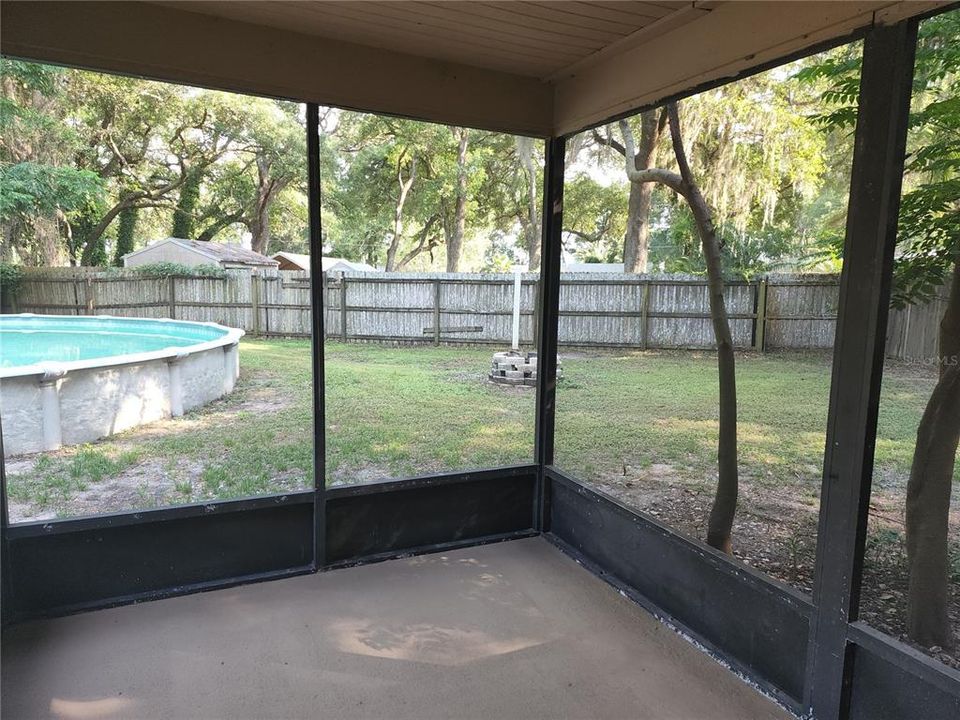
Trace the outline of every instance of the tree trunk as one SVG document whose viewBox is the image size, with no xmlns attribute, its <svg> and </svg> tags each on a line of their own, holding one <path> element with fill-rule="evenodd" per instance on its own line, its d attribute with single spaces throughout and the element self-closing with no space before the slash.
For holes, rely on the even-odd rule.
<svg viewBox="0 0 960 720">
<path fill-rule="evenodd" d="M 272 178 L 273 160 L 263 156 L 258 156 L 257 160 L 258 174 L 258 183 L 257 194 L 250 219 L 247 224 L 251 234 L 251 250 L 264 255 L 268 255 L 271 238 L 270 221 L 270 212 L 273 204 L 279 194 L 290 182 L 290 178 Z"/>
<path fill-rule="evenodd" d="M 118 267 L 122 267 L 124 263 L 123 257 L 134 250 L 136 229 L 138 210 L 136 207 L 127 207 L 120 212 L 119 216 L 116 245 L 114 255 L 114 265 Z"/>
<path fill-rule="evenodd" d="M 667 105 L 672 140 L 687 200 L 692 211 L 700 238 L 706 263 L 709 290 L 710 312 L 718 350 L 719 394 L 718 482 L 713 505 L 710 513 L 706 540 L 709 545 L 728 553 L 732 551 L 731 537 L 738 496 L 737 421 L 737 402 L 734 348 L 723 294 L 724 290 L 719 239 L 708 207 L 690 169 L 683 146 L 676 103 Z"/>
<path fill-rule="evenodd" d="M 523 136 L 517 136 L 516 144 L 521 166 L 526 180 L 526 205 L 520 219 L 521 226 L 525 237 L 525 244 L 528 256 L 528 269 L 533 272 L 539 269 L 541 261 L 541 237 L 537 187 L 533 153 L 534 146 L 533 139 Z"/>
<path fill-rule="evenodd" d="M 628 211 L 624 241 L 624 271 L 630 273 L 644 273 L 648 270 L 649 247 L 649 220 L 653 191 L 655 186 L 654 182 L 631 182 L 628 203 Z M 640 171 L 654 166 L 657 146 L 662 130 L 662 124 L 658 120 L 656 110 L 650 110 L 641 114 L 641 136 L 637 151 L 634 157 L 634 165 Z"/>
<path fill-rule="evenodd" d="M 631 273 L 643 273 L 647 271 L 649 252 L 649 216 L 654 184 L 650 183 L 631 183 L 629 189 L 628 210 L 624 240 L 624 272 Z"/>
<path fill-rule="evenodd" d="M 172 237 L 191 240 L 195 239 L 195 213 L 200 194 L 202 173 L 196 170 L 188 172 L 186 180 L 181 186 L 178 201 L 174 211 L 171 232 Z"/>
<path fill-rule="evenodd" d="M 399 189 L 397 200 L 395 206 L 393 235 L 389 244 L 386 258 L 385 271 L 390 272 L 396 270 L 396 257 L 402 237 L 403 227 L 403 210 L 409 192 L 415 180 L 417 168 L 417 161 L 414 157 L 410 163 L 410 173 L 407 179 L 403 179 L 402 166 L 405 156 L 402 154 L 397 164 L 397 178 Z"/>
<path fill-rule="evenodd" d="M 457 175 L 454 216 L 452 230 L 447 241 L 446 260 L 446 271 L 449 273 L 458 272 L 465 232 L 467 200 L 467 154 L 469 138 L 469 130 L 465 128 L 458 128 L 454 129 L 455 136 L 459 134 L 457 161 Z"/>
<path fill-rule="evenodd" d="M 932 393 L 918 427 L 916 444 L 907 489 L 905 521 L 909 573 L 907 627 L 909 638 L 922 645 L 951 648 L 954 644 L 948 612 L 949 590 L 948 519 L 956 453 L 960 439 L 960 258 L 955 263 L 947 307 L 940 324 L 939 379 Z"/>
</svg>

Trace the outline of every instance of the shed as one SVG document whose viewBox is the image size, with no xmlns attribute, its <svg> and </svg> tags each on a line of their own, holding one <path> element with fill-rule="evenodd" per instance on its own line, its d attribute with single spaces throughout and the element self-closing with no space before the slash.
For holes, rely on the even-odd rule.
<svg viewBox="0 0 960 720">
<path fill-rule="evenodd" d="M 203 265 L 218 265 L 225 269 L 253 268 L 258 269 L 277 269 L 279 262 L 274 259 L 246 248 L 239 244 L 221 243 L 170 237 L 151 243 L 142 249 L 123 255 L 124 267 L 132 267 L 155 263 L 176 263 L 193 267 Z"/>
</svg>

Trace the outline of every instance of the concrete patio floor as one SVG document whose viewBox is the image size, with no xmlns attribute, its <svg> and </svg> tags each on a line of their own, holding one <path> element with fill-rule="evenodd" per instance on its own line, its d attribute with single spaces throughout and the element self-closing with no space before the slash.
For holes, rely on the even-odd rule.
<svg viewBox="0 0 960 720">
<path fill-rule="evenodd" d="M 2 651 L 2 713 L 4 718 L 411 718 L 531 718 L 784 719 L 792 716 L 540 538 L 532 538 L 158 601 L 17 626 L 4 633 Z"/>
</svg>

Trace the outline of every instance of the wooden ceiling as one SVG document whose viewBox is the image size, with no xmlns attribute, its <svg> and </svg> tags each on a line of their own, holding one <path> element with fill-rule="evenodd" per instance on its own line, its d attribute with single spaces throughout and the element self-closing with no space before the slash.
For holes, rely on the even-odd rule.
<svg viewBox="0 0 960 720">
<path fill-rule="evenodd" d="M 476 67 L 498 70 L 544 80 L 554 79 L 615 48 L 650 33 L 661 32 L 697 18 L 719 3 L 694 2 L 679 0 L 580 2 L 576 1 L 408 2 L 336 1 L 308 2 L 287 0 L 231 2 L 202 0 L 191 2 L 160 2 L 178 9 L 322 37 L 326 37 Z"/>
<path fill-rule="evenodd" d="M 541 137 L 574 132 L 709 84 L 720 83 L 823 43 L 844 41 L 876 25 L 885 25 L 946 6 L 944 0 L 851 0 L 844 2 L 808 0 L 603 2 L 599 1 L 355 1 L 113 2 L 95 0 L 0 1 L 0 50 L 11 56 L 203 86 Z"/>
</svg>

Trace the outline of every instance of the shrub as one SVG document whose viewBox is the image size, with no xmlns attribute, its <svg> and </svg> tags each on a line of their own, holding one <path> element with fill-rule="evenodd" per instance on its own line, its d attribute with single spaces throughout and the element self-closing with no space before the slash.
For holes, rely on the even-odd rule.
<svg viewBox="0 0 960 720">
<path fill-rule="evenodd" d="M 22 279 L 22 270 L 20 266 L 10 264 L 4 262 L 0 262 L 0 303 L 4 308 L 12 306 L 20 283 Z"/>
<path fill-rule="evenodd" d="M 173 276 L 223 278 L 226 274 L 222 267 L 212 264 L 206 264 L 195 266 L 190 266 L 178 263 L 168 262 L 156 262 L 137 266 L 132 269 L 137 273 L 148 277 L 161 278 Z"/>
</svg>

